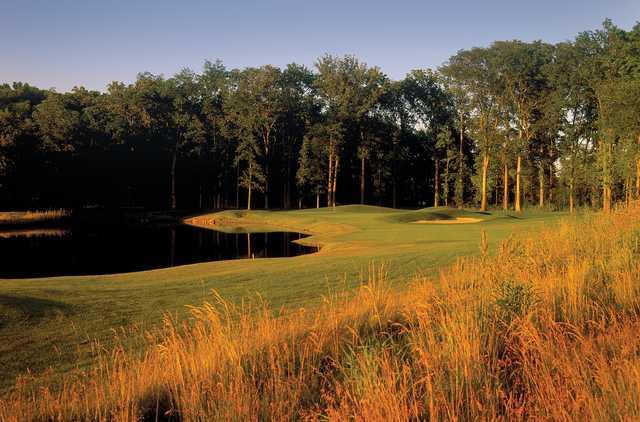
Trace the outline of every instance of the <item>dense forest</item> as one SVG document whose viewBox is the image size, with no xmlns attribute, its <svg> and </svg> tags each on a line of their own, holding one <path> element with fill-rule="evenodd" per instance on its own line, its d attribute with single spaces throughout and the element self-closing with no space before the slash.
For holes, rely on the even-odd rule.
<svg viewBox="0 0 640 422">
<path fill-rule="evenodd" d="M 238 207 L 292 208 L 361 203 L 398 207 L 435 206 L 474 206 L 521 210 L 526 204 L 551 208 L 605 207 L 640 196 L 640 23 L 627 32 L 606 20 L 601 29 L 580 33 L 575 39 L 553 45 L 544 42 L 498 41 L 489 46 L 459 51 L 437 70 L 414 70 L 397 82 L 352 56 L 318 58 L 313 70 L 297 64 L 228 70 L 221 61 L 206 62 L 200 74 L 186 68 L 170 78 L 142 72 L 132 84 L 112 82 L 103 93 L 78 87 L 64 94 L 20 83 L 0 85 L 0 207 L 7 209 L 98 206 L 190 209 Z"/>
</svg>

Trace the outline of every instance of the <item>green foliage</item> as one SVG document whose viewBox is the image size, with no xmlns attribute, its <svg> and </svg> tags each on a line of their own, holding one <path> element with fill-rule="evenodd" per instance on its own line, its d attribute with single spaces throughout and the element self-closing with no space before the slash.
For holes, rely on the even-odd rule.
<svg viewBox="0 0 640 422">
<path fill-rule="evenodd" d="M 579 33 L 574 40 L 551 45 L 543 42 L 503 41 L 459 51 L 437 70 L 414 69 L 401 80 L 391 81 L 378 67 L 369 66 L 353 56 L 322 56 L 311 70 L 293 63 L 282 69 L 272 66 L 227 70 L 221 61 L 206 61 L 200 74 L 185 68 L 169 78 L 142 72 L 132 84 L 113 82 L 103 94 L 78 88 L 66 93 L 40 90 L 24 84 L 0 85 L 0 205 L 36 207 L 106 204 L 148 206 L 221 207 L 240 206 L 236 187 L 257 184 L 265 191 L 258 200 L 288 208 L 297 196 L 301 205 L 320 190 L 343 202 L 374 201 L 384 205 L 430 206 L 436 194 L 459 205 L 475 200 L 483 205 L 503 187 L 513 199 L 516 177 L 526 202 L 554 200 L 557 206 L 595 204 L 598 194 L 610 188 L 613 201 L 628 197 L 639 157 L 640 117 L 640 24 L 626 32 L 606 20 L 601 29 Z M 514 172 L 518 157 L 523 164 L 519 178 Z M 153 183 L 170 175 L 171 184 Z M 250 162 L 252 183 L 244 176 Z M 335 184 L 340 193 L 331 192 Z"/>
<path fill-rule="evenodd" d="M 45 100 L 36 107 L 33 116 L 35 122 L 42 137 L 44 147 L 53 151 L 73 151 L 74 147 L 73 140 L 77 133 L 80 122 L 80 117 L 78 112 L 70 109 L 65 100 L 65 96 L 60 94 L 51 93 Z"/>
<path fill-rule="evenodd" d="M 386 87 L 386 78 L 378 67 L 369 67 L 353 56 L 348 55 L 341 58 L 329 55 L 325 55 L 315 63 L 319 74 L 315 80 L 315 86 L 331 119 L 342 122 L 349 120 L 359 120 L 372 111 L 383 94 Z"/>
<path fill-rule="evenodd" d="M 305 190 L 307 194 L 311 193 L 316 194 L 322 193 L 326 189 L 325 182 L 325 170 L 323 166 L 324 160 L 322 157 L 323 153 L 321 140 L 315 137 L 310 137 L 306 136 L 303 141 L 298 160 L 298 170 L 296 176 L 296 182 L 300 189 Z"/>
<path fill-rule="evenodd" d="M 244 169 L 239 180 L 239 185 L 246 189 L 256 190 L 262 192 L 265 186 L 265 176 L 259 161 L 260 156 L 260 150 L 255 139 L 251 137 L 248 137 L 241 140 L 236 151 L 236 166 L 244 165 Z"/>
<path fill-rule="evenodd" d="M 537 298 L 532 286 L 523 282 L 517 282 L 510 280 L 505 280 L 497 286 L 495 294 L 495 303 L 497 307 L 499 318 L 508 325 L 512 321 L 517 318 L 523 318 L 528 312 L 536 304 Z"/>
</svg>

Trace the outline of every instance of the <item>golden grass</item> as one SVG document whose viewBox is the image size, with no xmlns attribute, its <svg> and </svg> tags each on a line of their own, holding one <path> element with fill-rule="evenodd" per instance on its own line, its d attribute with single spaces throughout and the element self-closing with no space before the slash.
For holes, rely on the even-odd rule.
<svg viewBox="0 0 640 422">
<path fill-rule="evenodd" d="M 0 225 L 27 224 L 39 222 L 58 220 L 69 217 L 71 215 L 70 211 L 62 209 L 55 209 L 57 210 L 34 211 L 18 211 L 0 212 Z"/>
<path fill-rule="evenodd" d="M 276 317 L 265 305 L 232 305 L 221 298 L 191 309 L 193 319 L 179 324 L 168 315 L 159 329 L 146 335 L 146 352 L 137 355 L 124 353 L 121 349 L 100 352 L 100 363 L 90 372 L 69 375 L 61 387 L 54 389 L 42 377 L 24 378 L 0 403 L 0 420 L 247 420 L 507 420 L 540 419 L 563 420 L 640 420 L 640 244 L 640 208 L 637 204 L 609 215 L 592 215 L 576 220 L 567 220 L 558 227 L 526 239 L 504 241 L 495 256 L 487 256 L 487 237 L 480 238 L 480 256 L 460 260 L 436 279 L 417 278 L 406 291 L 396 292 L 385 282 L 384 266 L 371 266 L 367 283 L 349 295 L 330 295 L 318 309 L 297 311 Z"/>
</svg>

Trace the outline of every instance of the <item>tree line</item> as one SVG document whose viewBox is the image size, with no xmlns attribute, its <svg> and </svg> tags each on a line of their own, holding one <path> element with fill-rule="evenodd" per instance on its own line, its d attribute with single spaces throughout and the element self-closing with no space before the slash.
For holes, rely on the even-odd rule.
<svg viewBox="0 0 640 422">
<path fill-rule="evenodd" d="M 340 202 L 400 206 L 477 206 L 521 210 L 526 204 L 552 208 L 601 207 L 608 211 L 615 201 L 629 201 L 640 196 L 640 23 L 627 32 L 606 20 L 601 29 L 580 33 L 573 40 L 554 44 L 513 40 L 459 51 L 437 70 L 413 70 L 403 80 L 391 80 L 380 68 L 368 66 L 353 56 L 324 55 L 312 69 L 296 64 L 227 70 L 221 61 L 206 62 L 199 74 L 186 68 L 169 78 L 142 72 L 131 85 L 113 81 L 103 93 L 79 87 L 65 93 L 41 89 L 22 83 L 0 84 L 0 206 L 4 208 L 33 208 L 104 206 L 161 208 L 283 208 L 333 206 Z"/>
</svg>

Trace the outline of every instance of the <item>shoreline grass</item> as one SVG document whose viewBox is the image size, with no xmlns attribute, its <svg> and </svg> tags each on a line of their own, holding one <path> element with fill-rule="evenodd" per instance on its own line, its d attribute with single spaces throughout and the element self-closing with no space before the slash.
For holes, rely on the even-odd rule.
<svg viewBox="0 0 640 422">
<path fill-rule="evenodd" d="M 631 420 L 640 418 L 640 352 L 640 279 L 640 209 L 637 205 L 610 215 L 592 215 L 566 220 L 556 227 L 525 238 L 503 240 L 491 256 L 486 232 L 475 242 L 480 256 L 461 258 L 434 276 L 415 277 L 406 289 L 397 290 L 388 282 L 388 268 L 372 265 L 367 278 L 353 293 L 335 292 L 315 308 L 301 308 L 276 318 L 267 304 L 234 304 L 217 294 L 210 303 L 190 308 L 191 318 L 184 322 L 166 314 L 160 329 L 140 336 L 148 345 L 144 354 L 129 354 L 119 347 L 104 353 L 93 370 L 67 377 L 62 389 L 56 391 L 26 377 L 0 404 L 0 419 L 5 420 L 282 420 L 439 420 L 446 419 L 481 420 Z"/>
<path fill-rule="evenodd" d="M 59 209 L 54 210 L 32 211 L 10 211 L 0 212 L 0 227 L 6 227 L 32 225 L 53 222 L 67 219 L 71 216 L 71 212 L 69 210 Z"/>
</svg>

